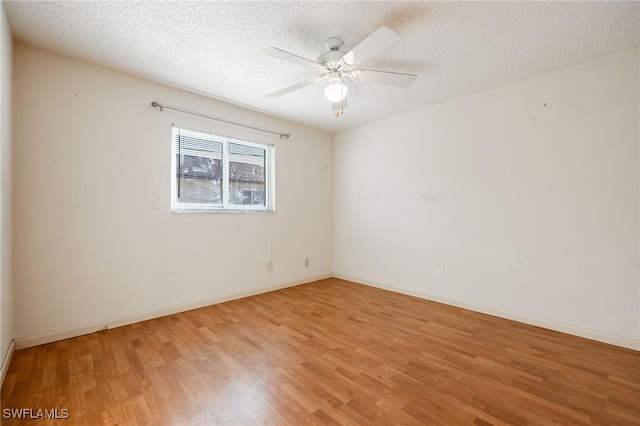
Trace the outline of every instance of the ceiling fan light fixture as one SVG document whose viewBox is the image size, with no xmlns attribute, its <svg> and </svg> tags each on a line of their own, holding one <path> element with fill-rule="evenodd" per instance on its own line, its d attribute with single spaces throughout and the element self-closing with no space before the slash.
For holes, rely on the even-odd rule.
<svg viewBox="0 0 640 426">
<path fill-rule="evenodd" d="M 334 103 L 341 102 L 346 97 L 348 89 L 346 85 L 339 79 L 331 80 L 329 85 L 325 90 L 325 95 L 330 102 Z"/>
</svg>

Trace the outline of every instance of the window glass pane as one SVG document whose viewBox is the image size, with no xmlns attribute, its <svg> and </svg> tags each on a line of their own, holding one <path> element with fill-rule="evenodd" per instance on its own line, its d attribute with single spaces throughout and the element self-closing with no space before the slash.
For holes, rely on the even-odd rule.
<svg viewBox="0 0 640 426">
<path fill-rule="evenodd" d="M 178 134 L 176 142 L 176 195 L 179 203 L 203 203 L 221 206 L 223 202 L 222 191 L 223 168 L 222 161 L 223 143 L 190 137 Z"/>
<path fill-rule="evenodd" d="M 173 138 L 172 185 L 171 207 L 173 211 L 266 211 L 273 208 L 273 182 L 272 175 L 273 147 L 225 138 L 209 133 L 175 127 L 172 131 Z"/>
<path fill-rule="evenodd" d="M 236 206 L 266 206 L 265 187 L 265 175 L 266 151 L 264 148 L 242 145 L 234 143 L 229 143 L 229 204 Z"/>
</svg>

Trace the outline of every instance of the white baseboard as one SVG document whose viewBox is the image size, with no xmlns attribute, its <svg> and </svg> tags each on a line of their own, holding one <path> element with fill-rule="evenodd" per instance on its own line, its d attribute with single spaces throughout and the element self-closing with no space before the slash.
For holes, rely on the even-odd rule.
<svg viewBox="0 0 640 426">
<path fill-rule="evenodd" d="M 12 359 L 15 348 L 15 342 L 12 340 L 7 351 L 7 352 L 4 356 L 0 370 L 0 387 L 3 385 L 7 372 Z"/>
<path fill-rule="evenodd" d="M 383 289 L 482 313 L 577 336 L 605 343 L 640 351 L 640 341 L 632 339 L 534 317 L 506 311 L 499 309 L 458 300 L 449 299 L 420 292 L 411 291 L 378 283 L 338 274 L 333 274 L 274 286 L 256 291 L 240 293 L 220 298 L 215 298 L 197 301 L 119 317 L 83 325 L 15 339 L 11 344 L 2 366 L 2 381 L 6 373 L 14 350 L 22 349 L 88 334 L 98 331 L 113 328 L 203 307 L 299 285 L 333 277 L 369 286 Z"/>
<path fill-rule="evenodd" d="M 325 275 L 304 280 L 286 283 L 254 291 L 239 293 L 223 297 L 196 301 L 184 304 L 176 305 L 114 318 L 96 322 L 44 333 L 15 339 L 15 346 L 17 350 L 50 343 L 65 339 L 76 337 L 107 329 L 116 328 L 122 326 L 191 310 L 220 303 L 252 296 L 277 290 L 304 284 L 333 277 L 330 275 Z"/>
<path fill-rule="evenodd" d="M 495 308 L 462 301 L 445 298 L 424 293 L 407 290 L 378 283 L 364 281 L 356 278 L 338 274 L 334 274 L 335 278 L 346 280 L 352 282 L 416 297 L 460 308 L 466 309 L 539 327 L 597 341 L 638 351 L 640 351 L 640 340 L 610 334 L 535 317 L 524 315 Z"/>
</svg>

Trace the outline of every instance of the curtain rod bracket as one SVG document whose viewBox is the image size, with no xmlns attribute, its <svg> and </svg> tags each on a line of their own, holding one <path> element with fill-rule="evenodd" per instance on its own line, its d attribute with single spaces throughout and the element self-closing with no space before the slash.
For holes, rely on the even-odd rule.
<svg viewBox="0 0 640 426">
<path fill-rule="evenodd" d="M 162 112 L 164 108 L 200 117 L 220 122 L 250 129 L 266 133 L 268 133 L 280 136 L 280 139 L 287 138 L 287 139 L 291 136 L 287 133 L 279 133 L 246 125 L 212 117 L 197 113 L 192 112 L 174 107 L 163 105 L 155 101 L 151 101 L 151 106 L 155 108 L 159 108 Z"/>
</svg>

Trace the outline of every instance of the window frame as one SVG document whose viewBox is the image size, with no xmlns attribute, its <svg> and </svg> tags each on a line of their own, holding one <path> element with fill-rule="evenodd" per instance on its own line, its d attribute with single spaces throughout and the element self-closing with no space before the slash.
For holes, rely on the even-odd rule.
<svg viewBox="0 0 640 426">
<path fill-rule="evenodd" d="M 171 211 L 179 213 L 275 213 L 275 146 L 271 144 L 244 140 L 221 135 L 210 131 L 194 129 L 173 124 L 171 131 Z M 222 205 L 214 205 L 207 203 L 192 203 L 180 202 L 177 197 L 177 137 L 180 131 L 192 137 L 222 144 Z M 265 153 L 264 176 L 264 205 L 234 205 L 230 203 L 229 155 L 229 147 L 231 143 L 249 147 L 263 149 Z"/>
</svg>

